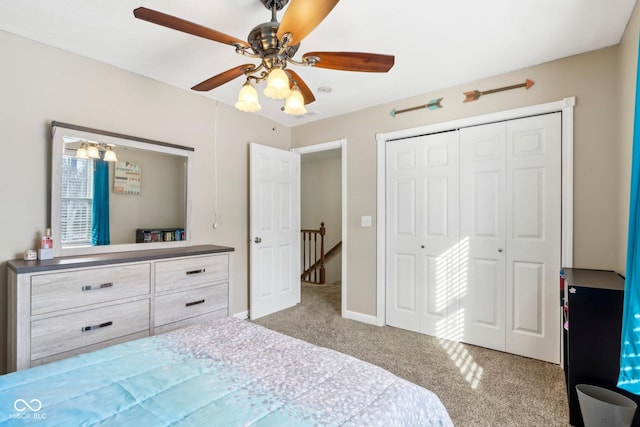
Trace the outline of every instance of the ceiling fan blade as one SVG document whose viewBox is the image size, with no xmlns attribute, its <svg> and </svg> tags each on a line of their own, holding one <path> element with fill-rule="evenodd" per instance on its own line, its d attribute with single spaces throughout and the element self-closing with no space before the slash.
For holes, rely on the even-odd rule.
<svg viewBox="0 0 640 427">
<path fill-rule="evenodd" d="M 298 74 L 291 70 L 287 69 L 286 71 L 290 76 L 290 87 L 293 87 L 293 80 L 297 84 L 299 89 L 303 96 L 305 105 L 309 104 L 315 101 L 315 98 L 312 92 L 305 82 L 302 80 Z"/>
<path fill-rule="evenodd" d="M 211 90 L 228 82 L 246 73 L 245 72 L 254 68 L 253 64 L 245 64 L 233 68 L 223 72 L 200 83 L 196 85 L 191 88 L 192 90 L 201 91 L 207 91 Z"/>
<path fill-rule="evenodd" d="M 249 48 L 250 46 L 247 42 L 217 31 L 192 22 L 188 21 L 150 9 L 142 7 L 138 7 L 133 12 L 136 18 L 183 32 L 218 42 L 234 46 L 239 45 L 243 47 Z"/>
<path fill-rule="evenodd" d="M 393 67 L 395 58 L 393 55 L 386 55 L 369 53 L 355 52 L 309 52 L 304 54 L 302 58 L 315 57 L 320 59 L 314 66 L 318 68 L 322 68 L 349 71 L 372 72 L 387 72 Z"/>
<path fill-rule="evenodd" d="M 289 5 L 283 17 L 278 30 L 277 36 L 280 40 L 285 33 L 292 33 L 292 39 L 289 45 L 294 45 L 299 43 L 312 31 L 317 27 L 324 18 L 328 15 L 338 2 L 340 0 L 291 0 Z"/>
</svg>

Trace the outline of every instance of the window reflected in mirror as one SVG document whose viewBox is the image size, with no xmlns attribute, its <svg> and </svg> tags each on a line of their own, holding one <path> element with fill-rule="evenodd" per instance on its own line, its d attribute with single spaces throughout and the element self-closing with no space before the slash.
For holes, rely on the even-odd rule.
<svg viewBox="0 0 640 427">
<path fill-rule="evenodd" d="M 63 247 L 74 246 L 84 246 L 91 245 L 92 225 L 93 185 L 93 159 L 76 157 L 76 151 L 71 149 L 65 149 L 62 162 L 61 198 L 60 213 L 61 224 L 60 235 L 60 243 Z"/>
</svg>

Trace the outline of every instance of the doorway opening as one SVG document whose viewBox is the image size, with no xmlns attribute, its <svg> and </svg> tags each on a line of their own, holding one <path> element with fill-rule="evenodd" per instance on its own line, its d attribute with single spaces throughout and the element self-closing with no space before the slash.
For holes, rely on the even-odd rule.
<svg viewBox="0 0 640 427">
<path fill-rule="evenodd" d="M 346 139 L 332 142 L 293 149 L 292 151 L 301 155 L 301 184 L 300 210 L 301 238 L 301 282 L 303 286 L 326 286 L 329 291 L 339 294 L 341 311 L 340 315 L 343 316 L 346 304 L 346 255 L 347 251 L 346 232 Z"/>
</svg>

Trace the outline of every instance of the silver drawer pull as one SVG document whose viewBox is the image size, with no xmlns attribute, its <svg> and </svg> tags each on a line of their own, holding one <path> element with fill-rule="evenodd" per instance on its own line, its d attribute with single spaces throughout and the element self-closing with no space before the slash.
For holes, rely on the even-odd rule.
<svg viewBox="0 0 640 427">
<path fill-rule="evenodd" d="M 187 271 L 186 274 L 189 275 L 203 273 L 206 271 L 203 267 L 202 269 Z"/>
<path fill-rule="evenodd" d="M 94 330 L 106 327 L 113 325 L 113 321 L 110 321 L 96 325 L 82 327 L 82 332 Z"/>
<path fill-rule="evenodd" d="M 98 285 L 86 285 L 82 286 L 82 291 L 89 291 L 108 288 L 114 287 L 112 282 L 107 282 L 109 283 L 105 283 Z"/>
<path fill-rule="evenodd" d="M 200 300 L 186 303 L 185 306 L 188 307 L 196 305 L 205 303 L 205 299 Z"/>
</svg>

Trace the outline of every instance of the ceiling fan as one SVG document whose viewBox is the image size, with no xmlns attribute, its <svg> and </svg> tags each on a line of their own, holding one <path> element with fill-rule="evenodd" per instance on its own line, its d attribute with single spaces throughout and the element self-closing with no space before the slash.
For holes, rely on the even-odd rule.
<svg viewBox="0 0 640 427">
<path fill-rule="evenodd" d="M 359 52 L 309 52 L 304 54 L 300 60 L 293 59 L 303 39 L 318 26 L 337 4 L 339 0 L 259 0 L 272 13 L 271 21 L 257 25 L 250 32 L 246 41 L 234 37 L 186 20 L 143 7 L 136 8 L 133 13 L 136 18 L 183 32 L 233 46 L 237 54 L 262 60 L 259 65 L 243 64 L 216 75 L 192 87 L 195 91 L 209 91 L 243 75 L 246 76 L 246 82 L 240 92 L 236 107 L 243 111 L 258 111 L 260 107 L 253 82 L 257 83 L 267 80 L 267 87 L 264 92 L 266 96 L 277 99 L 286 99 L 285 105 L 282 110 L 290 114 L 302 114 L 306 112 L 305 105 L 315 101 L 313 93 L 296 72 L 287 68 L 289 64 L 347 71 L 372 72 L 388 72 L 394 64 L 394 56 Z M 277 21 L 276 13 L 290 3 L 280 22 Z"/>
</svg>

